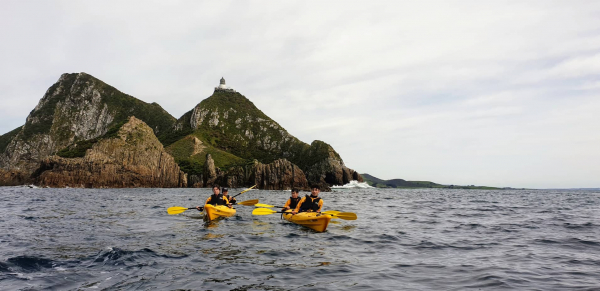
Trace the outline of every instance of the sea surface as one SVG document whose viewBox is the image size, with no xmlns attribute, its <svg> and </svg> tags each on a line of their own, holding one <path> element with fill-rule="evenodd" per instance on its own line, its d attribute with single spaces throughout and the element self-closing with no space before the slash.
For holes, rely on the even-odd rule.
<svg viewBox="0 0 600 291">
<path fill-rule="evenodd" d="M 325 233 L 318 233 L 282 220 L 279 215 L 251 216 L 252 207 L 238 205 L 236 217 L 206 224 L 196 210 L 189 210 L 179 215 L 168 215 L 166 209 L 171 206 L 191 207 L 202 204 L 210 193 L 210 189 L 32 189 L 20 187 L 0 187 L 0 290 L 387 290 L 600 290 L 600 191 L 566 190 L 506 190 L 500 191 L 445 189 L 346 189 L 322 194 L 325 209 L 357 213 L 358 221 L 333 220 Z M 291 192 L 254 190 L 238 196 L 238 201 L 258 198 L 264 204 L 283 205 Z M 229 193 L 237 193 L 243 189 L 232 189 Z"/>
</svg>

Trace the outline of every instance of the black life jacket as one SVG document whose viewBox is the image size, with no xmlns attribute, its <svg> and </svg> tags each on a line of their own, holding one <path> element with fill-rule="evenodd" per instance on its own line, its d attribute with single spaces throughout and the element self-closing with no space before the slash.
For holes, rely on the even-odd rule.
<svg viewBox="0 0 600 291">
<path fill-rule="evenodd" d="M 297 198 L 290 197 L 290 206 L 289 204 L 290 209 L 294 210 L 297 207 L 298 203 L 301 199 L 301 197 L 297 197 Z"/>
<path fill-rule="evenodd" d="M 301 212 L 305 212 L 310 210 L 315 211 L 315 212 L 319 210 L 319 201 L 322 199 L 319 197 L 312 199 L 312 197 L 308 195 L 306 195 L 305 200 L 300 207 L 299 211 Z"/>
<path fill-rule="evenodd" d="M 236 199 L 231 196 L 228 195 L 227 198 L 229 202 L 230 203 L 234 205 L 238 203 L 237 202 Z"/>
<path fill-rule="evenodd" d="M 226 205 L 225 199 L 224 199 L 222 194 L 214 195 L 214 194 L 210 196 L 210 200 L 205 204 L 210 204 L 215 206 L 218 205 Z"/>
</svg>

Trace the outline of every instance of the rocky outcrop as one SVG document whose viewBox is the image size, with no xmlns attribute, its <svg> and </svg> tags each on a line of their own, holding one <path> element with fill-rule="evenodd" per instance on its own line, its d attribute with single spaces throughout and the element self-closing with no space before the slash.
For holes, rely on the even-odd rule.
<svg viewBox="0 0 600 291">
<path fill-rule="evenodd" d="M 84 73 L 63 74 L 55 84 L 50 87 L 34 109 L 27 118 L 25 124 L 11 140 L 6 147 L 0 158 L 0 168 L 8 170 L 17 170 L 27 173 L 32 173 L 39 165 L 40 161 L 62 149 L 75 143 L 99 137 L 105 134 L 111 126 L 124 123 L 130 115 L 135 115 L 140 119 L 146 121 L 156 134 L 164 132 L 171 127 L 176 120 L 165 111 L 157 104 L 148 104 L 121 92 L 88 74 Z"/>
<path fill-rule="evenodd" d="M 33 181 L 30 177 L 30 176 L 22 172 L 18 171 L 9 171 L 1 169 L 0 170 L 0 186 L 15 186 L 20 185 L 29 184 L 33 183 Z"/>
<path fill-rule="evenodd" d="M 34 174 L 35 179 L 40 186 L 59 187 L 91 187 L 95 188 L 110 187 L 187 187 L 187 177 L 179 168 L 172 156 L 168 154 L 154 134 L 152 129 L 139 119 L 132 117 L 119 130 L 116 137 L 100 140 L 88 150 L 83 158 L 63 158 L 55 156 L 44 159 Z"/>
<path fill-rule="evenodd" d="M 218 168 L 215 167 L 214 162 L 210 154 L 207 154 L 204 169 L 204 174 L 203 176 L 205 177 L 204 184 L 210 187 L 210 185 L 214 184 L 218 177 L 218 173 L 217 172 Z"/>
<path fill-rule="evenodd" d="M 305 189 L 305 190 L 309 188 L 308 182 L 303 172 L 299 167 L 284 159 L 280 159 L 268 164 L 257 164 L 254 169 L 254 184 L 258 185 L 259 189 L 274 190 L 288 190 L 294 188 Z"/>
<path fill-rule="evenodd" d="M 327 190 L 332 185 L 342 185 L 354 179 L 358 181 L 362 179 L 359 174 L 345 166 L 340 156 L 329 144 L 317 140 L 308 145 L 290 134 L 276 122 L 263 113 L 249 99 L 237 92 L 229 92 L 215 91 L 213 95 L 199 103 L 191 110 L 178 119 L 174 128 L 175 135 L 180 134 L 180 140 L 190 133 L 194 133 L 198 136 L 210 136 L 203 144 L 225 151 L 243 159 L 256 159 L 265 164 L 269 164 L 283 158 L 299 167 L 303 172 L 307 174 L 306 178 L 312 184 L 318 184 Z M 234 173 L 230 168 L 227 174 L 230 178 L 228 183 L 235 183 L 239 173 Z M 177 155 L 178 160 L 189 159 L 192 155 L 189 150 L 187 156 Z"/>
<path fill-rule="evenodd" d="M 268 164 L 263 164 L 255 160 L 252 164 L 244 166 L 233 167 L 221 175 L 216 180 L 218 184 L 235 188 L 256 185 L 258 189 L 273 190 L 289 190 L 293 188 L 297 188 L 305 190 L 309 190 L 309 184 L 303 171 L 297 166 L 285 159 L 280 159 Z"/>
<path fill-rule="evenodd" d="M 346 167 L 341 157 L 329 144 L 318 140 L 308 144 L 299 140 L 260 110 L 248 99 L 238 92 L 218 90 L 177 120 L 155 103 L 149 104 L 121 92 L 86 73 L 64 74 L 47 92 L 27 118 L 26 124 L 0 137 L 0 168 L 14 173 L 4 175 L 6 180 L 21 181 L 32 175 L 42 183 L 49 186 L 120 187 L 172 187 L 179 185 L 190 187 L 209 187 L 213 182 L 238 188 L 258 184 L 261 189 L 285 189 L 296 187 L 307 189 L 309 184 L 319 184 L 325 191 L 332 185 L 343 185 L 352 180 L 362 181 L 362 177 L 353 170 Z M 150 139 L 138 142 L 134 136 L 123 137 L 123 131 L 136 121 L 144 121 L 147 125 L 145 130 L 133 130 Z M 166 145 L 168 154 L 163 151 L 162 145 Z M 118 130 L 120 138 L 114 138 Z M 131 115 L 137 119 L 128 120 Z M 157 136 L 161 143 L 155 143 Z M 173 162 L 180 168 L 175 168 Z"/>
</svg>

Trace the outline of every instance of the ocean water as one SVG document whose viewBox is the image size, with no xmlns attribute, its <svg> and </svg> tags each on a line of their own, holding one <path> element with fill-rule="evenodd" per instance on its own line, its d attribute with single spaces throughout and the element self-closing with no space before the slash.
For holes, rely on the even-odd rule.
<svg viewBox="0 0 600 291">
<path fill-rule="evenodd" d="M 168 216 L 165 209 L 170 206 L 190 207 L 202 204 L 209 194 L 209 189 L 34 189 L 14 187 L 0 187 L 0 290 L 489 290 L 600 290 L 600 191 L 506 190 L 502 191 L 434 189 L 405 190 L 395 189 L 346 189 L 322 194 L 326 209 L 357 213 L 358 221 L 333 220 L 325 233 L 318 233 L 280 219 L 279 215 L 251 216 L 252 207 L 238 206 L 237 216 L 206 224 L 195 209 L 179 215 Z M 268 191 L 256 190 L 240 195 L 238 201 L 257 198 L 263 203 L 283 205 L 290 191 Z"/>
</svg>

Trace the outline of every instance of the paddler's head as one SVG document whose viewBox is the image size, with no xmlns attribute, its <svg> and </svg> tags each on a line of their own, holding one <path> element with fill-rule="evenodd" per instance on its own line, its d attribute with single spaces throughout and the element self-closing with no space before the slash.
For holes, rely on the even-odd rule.
<svg viewBox="0 0 600 291">
<path fill-rule="evenodd" d="M 320 186 L 318 185 L 314 185 L 312 186 L 311 187 L 311 196 L 314 197 L 318 197 L 318 196 L 320 192 Z"/>
<path fill-rule="evenodd" d="M 228 196 L 228 188 L 224 187 L 223 186 L 222 192 L 224 196 Z"/>
<path fill-rule="evenodd" d="M 218 195 L 220 192 L 220 188 L 218 184 L 214 184 L 212 187 L 212 190 L 214 195 Z"/>
<path fill-rule="evenodd" d="M 297 198 L 299 194 L 299 190 L 297 188 L 293 188 L 291 191 L 291 197 L 293 198 Z"/>
</svg>

